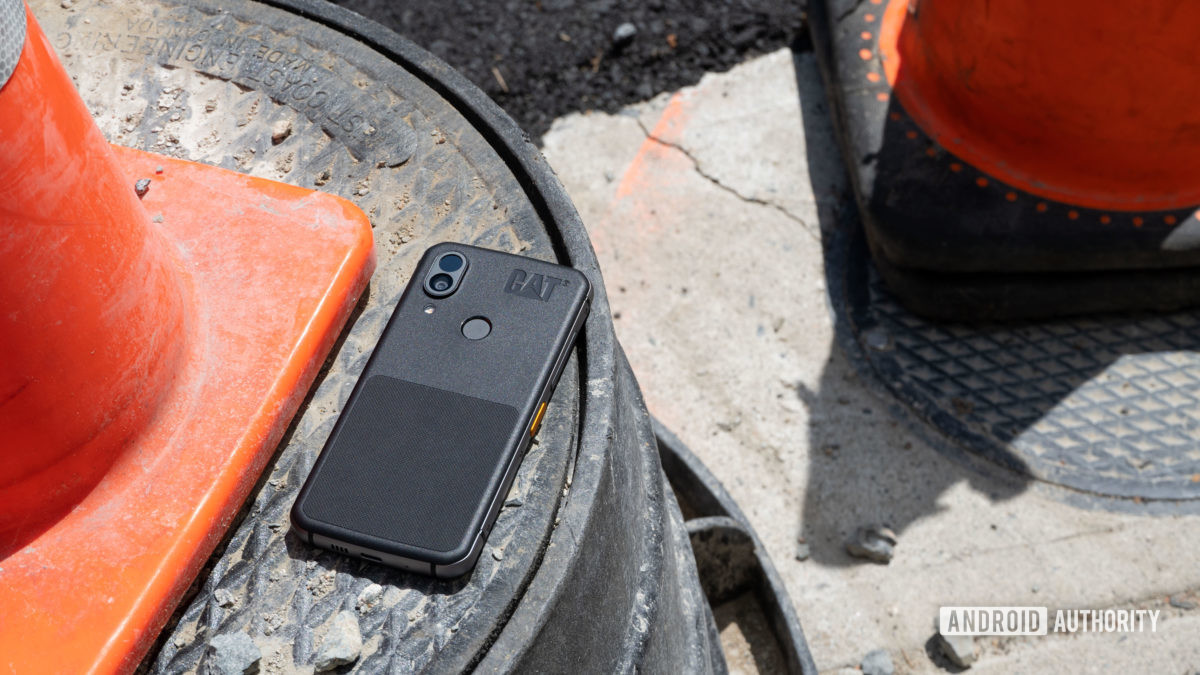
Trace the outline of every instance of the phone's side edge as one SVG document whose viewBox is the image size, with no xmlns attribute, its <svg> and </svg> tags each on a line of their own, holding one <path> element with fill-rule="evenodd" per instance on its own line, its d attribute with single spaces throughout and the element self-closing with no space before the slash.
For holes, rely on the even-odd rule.
<svg viewBox="0 0 1200 675">
<path fill-rule="evenodd" d="M 482 552 L 483 547 L 498 516 L 502 505 L 510 490 L 522 461 L 532 442 L 533 436 L 530 432 L 532 415 L 522 416 L 524 426 L 519 447 L 511 456 L 499 489 L 495 492 L 483 523 L 477 530 L 471 547 L 463 558 L 453 563 L 433 566 L 435 576 L 442 578 L 453 578 L 463 575 L 473 568 Z M 573 306 L 574 320 L 556 351 L 555 362 L 542 389 L 539 399 L 547 403 L 557 385 L 570 354 L 590 312 L 593 293 L 591 283 L 584 274 L 578 273 L 585 286 L 585 291 L 580 300 Z M 534 406 L 535 416 L 538 406 Z"/>
</svg>

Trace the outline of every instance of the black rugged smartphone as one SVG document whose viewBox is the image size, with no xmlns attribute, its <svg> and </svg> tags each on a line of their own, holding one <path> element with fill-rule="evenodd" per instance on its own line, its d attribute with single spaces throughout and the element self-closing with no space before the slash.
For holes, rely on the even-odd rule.
<svg viewBox="0 0 1200 675">
<path fill-rule="evenodd" d="M 442 577 L 457 577 L 472 569 L 534 434 L 590 307 L 592 292 L 588 279 L 575 269 L 510 254 L 454 243 L 440 243 L 425 252 L 292 509 L 292 527 L 312 545 L 415 572 Z"/>
</svg>

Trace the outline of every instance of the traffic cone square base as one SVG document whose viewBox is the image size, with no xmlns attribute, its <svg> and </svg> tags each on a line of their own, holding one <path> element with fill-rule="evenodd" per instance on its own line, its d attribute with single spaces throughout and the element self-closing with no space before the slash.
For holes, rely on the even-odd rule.
<svg viewBox="0 0 1200 675">
<path fill-rule="evenodd" d="M 0 649 L 5 667 L 16 672 L 98 672 L 133 671 L 236 516 L 270 459 L 368 281 L 375 262 L 369 220 L 355 205 L 338 197 L 217 168 L 113 146 L 130 186 L 148 178 L 142 205 L 178 255 L 178 269 L 187 303 L 183 359 L 156 414 L 91 490 L 66 515 L 21 544 L 0 553 L 0 614 L 7 629 L 0 631 Z"/>
<path fill-rule="evenodd" d="M 1200 225 L 1194 204 L 1147 200 L 1144 211 L 1136 208 L 1140 196 L 1129 197 L 1123 209 L 1101 188 L 1069 192 L 977 149 L 988 142 L 1003 146 L 1007 138 L 972 139 L 960 128 L 937 127 L 938 120 L 911 84 L 917 66 L 901 61 L 901 45 L 919 13 L 931 4 L 909 0 L 868 0 L 856 3 L 829 0 L 810 2 L 810 28 L 835 115 L 840 144 L 851 177 L 873 259 L 890 289 L 909 309 L 934 318 L 973 320 L 1028 318 L 1087 312 L 1175 308 L 1200 303 Z"/>
</svg>

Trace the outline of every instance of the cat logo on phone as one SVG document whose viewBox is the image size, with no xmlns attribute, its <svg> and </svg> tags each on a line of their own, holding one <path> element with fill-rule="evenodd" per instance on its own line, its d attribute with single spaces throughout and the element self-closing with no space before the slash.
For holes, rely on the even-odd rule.
<svg viewBox="0 0 1200 675">
<path fill-rule="evenodd" d="M 568 285 L 566 280 L 544 275 L 539 273 L 530 274 L 520 268 L 514 269 L 505 287 L 505 292 L 528 298 L 537 299 L 543 301 L 549 301 L 555 287 Z"/>
</svg>

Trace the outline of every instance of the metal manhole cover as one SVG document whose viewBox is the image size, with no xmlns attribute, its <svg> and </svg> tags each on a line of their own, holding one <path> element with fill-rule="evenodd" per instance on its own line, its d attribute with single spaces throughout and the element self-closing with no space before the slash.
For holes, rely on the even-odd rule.
<svg viewBox="0 0 1200 675">
<path fill-rule="evenodd" d="M 1200 310 L 1164 314 L 1084 317 L 1018 324 L 976 326 L 928 321 L 908 312 L 893 298 L 871 261 L 858 226 L 827 254 L 831 277 L 841 277 L 832 299 L 839 319 L 848 329 L 849 347 L 890 392 L 922 420 L 953 441 L 952 451 L 974 454 L 1036 479 L 1086 493 L 1126 499 L 1180 501 L 1200 498 Z"/>
</svg>

